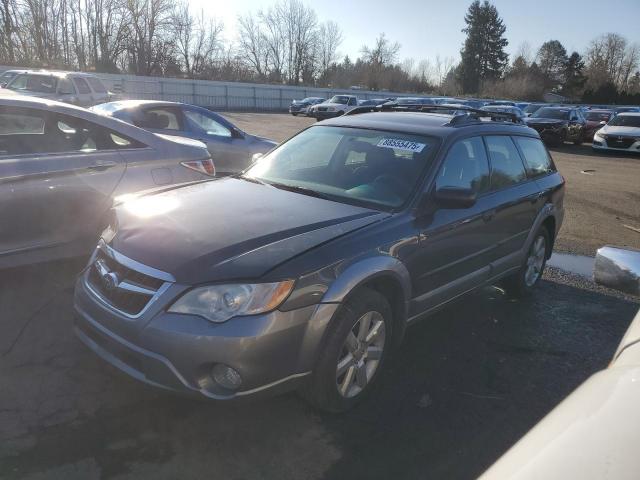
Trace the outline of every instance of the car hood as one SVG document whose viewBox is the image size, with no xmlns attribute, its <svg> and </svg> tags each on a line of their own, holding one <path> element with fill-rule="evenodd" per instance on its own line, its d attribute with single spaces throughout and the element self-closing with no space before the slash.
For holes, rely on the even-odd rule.
<svg viewBox="0 0 640 480">
<path fill-rule="evenodd" d="M 616 126 L 604 125 L 599 131 L 600 134 L 612 135 L 631 136 L 640 136 L 640 128 L 636 127 L 620 126 Z"/>
<path fill-rule="evenodd" d="M 559 125 L 563 124 L 567 122 L 566 120 L 546 118 L 533 118 L 529 117 L 525 119 L 526 124 L 545 125 Z"/>
<path fill-rule="evenodd" d="M 272 186 L 234 178 L 225 178 L 177 188 L 168 188 L 158 193 L 138 196 L 115 207 L 115 218 L 104 239 L 117 251 L 139 262 L 171 274 L 181 283 L 196 284 L 208 282 L 253 279 L 259 278 L 275 267 L 315 247 L 390 215 L 378 211 L 326 200 L 278 189 Z"/>
</svg>

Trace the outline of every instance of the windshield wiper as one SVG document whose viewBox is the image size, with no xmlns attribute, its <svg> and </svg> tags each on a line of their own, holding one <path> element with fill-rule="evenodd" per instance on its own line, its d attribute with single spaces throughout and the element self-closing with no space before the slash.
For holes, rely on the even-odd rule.
<svg viewBox="0 0 640 480">
<path fill-rule="evenodd" d="M 315 190 L 299 186 L 294 185 L 290 185 L 276 182 L 267 182 L 268 184 L 280 189 L 302 194 L 328 200 L 331 198 L 329 196 Z"/>
</svg>

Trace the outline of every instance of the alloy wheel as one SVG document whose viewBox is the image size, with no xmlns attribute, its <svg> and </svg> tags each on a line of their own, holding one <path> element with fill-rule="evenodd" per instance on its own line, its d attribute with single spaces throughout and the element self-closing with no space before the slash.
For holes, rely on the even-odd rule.
<svg viewBox="0 0 640 480">
<path fill-rule="evenodd" d="M 372 379 L 381 361 L 385 344 L 385 325 L 383 317 L 379 312 L 371 311 L 361 316 L 349 332 L 342 347 L 338 360 L 336 370 L 336 384 L 339 394 L 346 398 L 352 398 L 362 392 Z"/>
<path fill-rule="evenodd" d="M 544 236 L 540 235 L 535 240 L 530 250 L 529 256 L 526 262 L 526 269 L 524 278 L 525 284 L 529 287 L 533 286 L 541 276 L 546 253 L 546 242 Z"/>
</svg>

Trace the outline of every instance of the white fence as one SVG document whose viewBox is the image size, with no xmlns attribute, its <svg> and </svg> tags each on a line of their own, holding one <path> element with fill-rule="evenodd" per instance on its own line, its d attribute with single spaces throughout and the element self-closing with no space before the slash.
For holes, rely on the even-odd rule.
<svg viewBox="0 0 640 480">
<path fill-rule="evenodd" d="M 355 95 L 360 99 L 395 97 L 408 95 L 391 92 L 378 92 L 355 89 L 347 90 L 244 83 L 137 76 L 132 75 L 96 73 L 109 90 L 117 94 L 119 99 L 154 99 L 189 103 L 221 110 L 268 111 L 281 111 L 287 109 L 292 100 L 313 96 L 317 97 L 328 98 L 336 94 L 348 94 Z M 17 67 L 0 66 L 0 72 L 10 69 L 17 69 Z"/>
</svg>

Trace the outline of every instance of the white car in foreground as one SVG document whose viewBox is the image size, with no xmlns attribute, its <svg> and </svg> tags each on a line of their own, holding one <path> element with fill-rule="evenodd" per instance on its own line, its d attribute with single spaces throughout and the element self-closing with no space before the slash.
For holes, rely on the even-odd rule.
<svg viewBox="0 0 640 480">
<path fill-rule="evenodd" d="M 478 480 L 567 480 L 571 479 L 590 480 L 636 480 L 640 478 L 640 457 L 638 450 L 640 438 L 640 311 L 627 330 L 608 368 L 594 374 L 530 431 L 487 471 Z M 598 251 L 594 272 L 595 282 L 640 296 L 640 251 L 626 250 L 613 247 L 603 247 Z"/>
<path fill-rule="evenodd" d="M 640 152 L 640 113 L 634 112 L 624 112 L 616 115 L 606 124 L 600 129 L 595 132 L 592 145 L 593 149 L 600 150 L 620 150 L 632 152 Z"/>
</svg>

